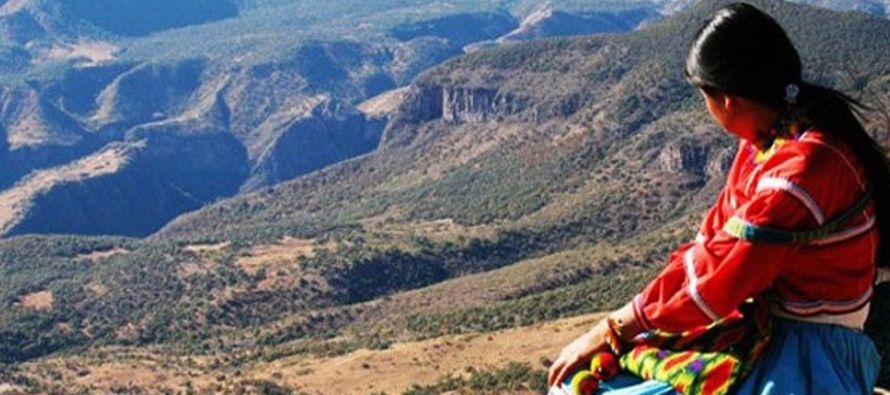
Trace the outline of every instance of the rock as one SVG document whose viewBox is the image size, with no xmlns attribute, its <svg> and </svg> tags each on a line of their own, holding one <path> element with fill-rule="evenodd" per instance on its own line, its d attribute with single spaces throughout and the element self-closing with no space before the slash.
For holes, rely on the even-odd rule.
<svg viewBox="0 0 890 395">
<path fill-rule="evenodd" d="M 705 175 L 708 169 L 708 156 L 711 148 L 704 146 L 698 146 L 688 143 L 676 143 L 665 148 L 658 157 L 658 162 L 663 170 L 673 173 L 689 173 L 699 175 Z"/>
</svg>

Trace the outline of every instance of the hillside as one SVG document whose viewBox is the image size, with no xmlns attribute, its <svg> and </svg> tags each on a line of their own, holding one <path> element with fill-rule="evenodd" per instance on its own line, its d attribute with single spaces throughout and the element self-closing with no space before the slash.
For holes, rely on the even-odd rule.
<svg viewBox="0 0 890 395">
<path fill-rule="evenodd" d="M 890 17 L 890 3 L 886 0 L 789 0 L 793 2 L 831 9 L 839 11 L 854 11 L 873 14 L 880 16 L 886 16 Z M 660 7 L 662 12 L 668 14 L 680 11 L 696 3 L 696 0 L 653 0 L 652 2 Z"/>
<path fill-rule="evenodd" d="M 516 29 L 534 2 L 517 0 L 459 1 L 446 8 L 427 1 L 337 1 L 318 6 L 303 0 L 248 1 L 212 0 L 191 1 L 99 0 L 10 0 L 0 4 L 0 141 L 0 193 L 26 198 L 2 225 L 1 237 L 32 233 L 111 234 L 146 237 L 178 215 L 241 192 L 255 191 L 376 149 L 388 115 L 369 116 L 356 109 L 366 100 L 409 83 L 417 74 L 481 42 L 492 41 Z M 548 7 L 565 17 L 584 18 L 593 12 L 601 19 L 563 30 L 544 29 L 525 35 L 521 39 L 634 29 L 641 21 L 658 16 L 650 4 L 639 1 L 618 1 L 599 4 L 555 0 Z M 39 173 L 58 172 L 121 144 L 131 144 L 149 138 L 140 160 L 98 179 L 51 182 L 36 190 L 25 184 Z M 127 212 L 134 224 L 113 224 Z M 59 212 L 77 213 L 45 220 Z M 208 186 L 208 180 L 222 180 L 221 185 Z"/>
<path fill-rule="evenodd" d="M 193 366 L 195 385 L 223 374 L 235 384 L 253 385 L 244 372 L 320 356 L 343 356 L 360 349 L 382 350 L 402 342 L 515 328 L 616 307 L 657 271 L 668 251 L 691 237 L 702 209 L 713 200 L 731 158 L 733 141 L 713 125 L 680 71 L 686 48 L 699 23 L 721 2 L 710 1 L 629 34 L 550 39 L 478 50 L 425 72 L 406 89 L 385 95 L 362 107 L 362 113 L 391 112 L 377 150 L 282 184 L 222 201 L 180 218 L 150 238 L 20 237 L 0 241 L 0 305 L 9 307 L 0 312 L 0 355 L 9 366 L 0 372 L 0 383 L 24 383 L 37 388 L 75 388 L 76 377 L 57 373 L 58 363 L 86 367 L 84 378 L 103 365 L 115 366 L 126 354 L 103 351 L 126 346 L 164 366 Z M 840 13 L 797 5 L 760 1 L 787 28 L 803 54 L 809 78 L 863 93 L 866 101 L 882 104 L 890 90 L 890 22 L 858 13 Z M 81 172 L 65 167 L 41 173 L 20 184 L 36 191 L 52 176 L 68 184 Z M 872 319 L 868 328 L 884 351 L 890 343 L 881 319 Z M 102 168 L 79 162 L 91 183 L 103 180 Z M 291 387 L 298 381 L 269 374 L 261 384 Z M 875 317 L 886 310 L 885 289 L 875 301 Z M 140 149 L 109 151 L 123 159 Z M 96 353 L 79 360 L 73 354 L 85 348 Z M 154 134 L 130 134 L 136 143 Z M 127 168 L 132 159 L 113 162 Z"/>
<path fill-rule="evenodd" d="M 389 114 L 370 116 L 356 109 L 367 99 L 407 86 L 418 74 L 450 58 L 482 48 L 544 37 L 623 32 L 689 6 L 689 2 L 648 2 L 637 0 L 598 2 L 563 0 L 544 3 L 528 0 L 457 1 L 447 8 L 427 1 L 328 2 L 323 8 L 302 0 L 191 1 L 17 0 L 0 4 L 0 106 L 0 192 L 32 197 L 0 237 L 31 233 L 112 234 L 145 237 L 179 215 L 235 194 L 256 191 L 376 149 Z M 123 177 L 108 176 L 101 183 L 76 185 L 79 200 L 58 198 L 68 196 L 72 183 L 47 186 L 37 194 L 15 189 L 36 171 L 57 171 L 118 144 L 130 144 L 146 133 L 157 133 L 173 144 L 147 146 L 146 161 L 133 162 L 133 173 Z M 200 146 L 210 133 L 213 140 L 236 144 L 217 155 L 212 177 L 226 177 L 226 185 L 209 189 L 181 167 L 165 168 L 166 149 Z M 52 210 L 79 212 L 88 217 L 113 218 L 116 212 L 145 213 L 138 226 L 109 226 L 106 220 L 89 223 L 81 218 L 35 221 L 28 216 L 46 216 Z M 821 6 L 886 13 L 879 1 L 807 1 Z M 124 180 L 124 193 L 111 202 L 105 188 Z M 193 164 L 183 159 L 184 168 L 202 168 L 206 162 L 199 158 Z M 186 148 L 174 156 L 187 159 L 196 151 Z M 151 195 L 154 199 L 139 199 L 137 195 Z"/>
</svg>

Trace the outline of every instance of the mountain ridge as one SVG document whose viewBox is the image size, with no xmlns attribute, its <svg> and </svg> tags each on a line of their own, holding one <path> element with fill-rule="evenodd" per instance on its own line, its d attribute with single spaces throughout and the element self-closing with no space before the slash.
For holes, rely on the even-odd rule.
<svg viewBox="0 0 890 395">
<path fill-rule="evenodd" d="M 241 382 L 236 372 L 257 361 L 292 361 L 388 347 L 394 343 L 452 334 L 480 334 L 614 308 L 656 274 L 670 250 L 692 238 L 700 216 L 720 188 L 736 142 L 714 124 L 681 73 L 686 47 L 698 24 L 724 1 L 709 1 L 631 34 L 552 39 L 477 50 L 420 75 L 407 90 L 384 131 L 379 149 L 280 184 L 221 201 L 180 218 L 146 240 L 25 235 L 0 242 L 0 304 L 11 308 L 0 313 L 0 354 L 13 362 L 32 361 L 0 373 L 2 380 L 27 380 L 48 389 L 66 385 L 52 377 L 75 377 L 79 371 L 50 362 L 49 354 L 80 368 L 115 361 L 105 347 L 153 348 L 162 357 L 181 362 L 189 355 L 208 364 L 192 364 L 195 374 L 212 380 L 224 374 L 227 379 L 200 385 L 211 389 Z M 884 59 L 890 47 L 890 21 L 854 13 L 839 13 L 790 4 L 755 1 L 785 24 L 806 61 L 808 78 L 879 100 L 890 90 L 890 71 Z M 884 354 L 890 341 L 877 312 L 866 327 Z M 887 311 L 886 289 L 878 287 L 873 312 Z M 53 298 L 50 310 L 23 305 L 39 296 Z M 273 370 L 262 376 L 279 386 L 286 382 L 282 372 Z M 72 354 L 83 347 L 97 352 L 84 360 Z M 881 383 L 890 377 L 885 363 Z"/>
<path fill-rule="evenodd" d="M 510 1 L 496 7 L 465 1 L 456 8 L 442 8 L 419 1 L 382 3 L 362 16 L 338 3 L 312 10 L 302 1 L 224 3 L 246 8 L 186 23 L 176 19 L 165 20 L 166 25 L 151 29 L 120 21 L 122 27 L 136 30 L 123 32 L 82 19 L 89 7 L 106 7 L 108 12 L 147 16 L 181 9 L 185 19 L 213 3 L 202 1 L 168 7 L 140 0 L 128 0 L 110 5 L 99 1 L 15 0 L 1 6 L 8 17 L 39 20 L 38 32 L 10 42 L 9 72 L 4 82 L 3 107 L 11 110 L 0 120 L 2 148 L 0 167 L 7 169 L 0 177 L 0 192 L 11 188 L 30 173 L 50 169 L 98 153 L 106 146 L 156 132 L 180 139 L 181 146 L 193 146 L 208 131 L 231 134 L 247 152 L 246 158 L 237 154 L 221 159 L 215 173 L 235 175 L 238 188 L 214 188 L 222 196 L 188 189 L 202 180 L 161 180 L 179 185 L 143 191 L 145 195 L 166 191 L 153 200 L 131 199 L 130 212 L 164 213 L 159 223 L 154 217 L 141 219 L 158 227 L 182 213 L 235 194 L 254 191 L 376 149 L 386 119 L 366 116 L 355 108 L 369 98 L 404 85 L 422 70 L 463 52 L 466 45 L 499 37 L 519 24 L 509 9 L 518 2 Z M 97 234 L 127 231 L 103 222 L 76 221 L 72 223 L 41 221 L 41 226 L 28 227 L 28 232 Z M 49 201 L 88 216 L 106 217 L 101 205 L 82 206 L 77 202 L 35 198 L 31 209 L 39 213 Z M 200 204 L 176 204 L 179 210 L 170 211 L 160 205 L 182 199 L 178 188 L 190 196 L 202 196 Z M 367 36 L 356 36 L 337 25 L 367 24 Z M 104 191 L 81 189 L 83 201 L 100 201 Z M 158 229 L 141 229 L 124 235 L 143 236 Z M 598 5 L 574 5 L 576 10 L 599 9 Z M 134 166 L 164 166 L 160 163 L 140 162 Z M 560 10 L 568 9 L 562 1 L 553 3 Z M 153 179 L 144 179 L 145 185 L 157 185 Z M 452 29 L 459 22 L 465 29 Z"/>
</svg>

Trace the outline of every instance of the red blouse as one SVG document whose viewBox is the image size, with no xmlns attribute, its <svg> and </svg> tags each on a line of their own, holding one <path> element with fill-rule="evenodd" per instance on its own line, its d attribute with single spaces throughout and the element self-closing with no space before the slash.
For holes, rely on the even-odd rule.
<svg viewBox="0 0 890 395">
<path fill-rule="evenodd" d="M 866 195 L 868 187 L 864 168 L 852 151 L 843 141 L 812 129 L 794 139 L 777 140 L 767 152 L 759 152 L 753 144 L 742 141 L 723 190 L 705 218 L 695 241 L 682 246 L 671 254 L 666 269 L 633 299 L 636 313 L 647 329 L 681 332 L 709 324 L 734 312 L 744 300 L 771 289 L 782 312 L 798 316 L 847 313 L 861 309 L 870 302 L 875 274 L 875 257 L 878 241 L 873 205 L 871 201 L 851 219 L 829 234 L 809 242 L 785 243 L 755 241 L 745 235 L 763 228 L 795 231 L 816 229 L 850 209 Z"/>
</svg>

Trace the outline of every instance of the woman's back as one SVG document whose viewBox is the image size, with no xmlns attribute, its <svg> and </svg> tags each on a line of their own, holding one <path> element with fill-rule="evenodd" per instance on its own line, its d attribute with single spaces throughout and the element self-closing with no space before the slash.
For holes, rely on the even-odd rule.
<svg viewBox="0 0 890 395">
<path fill-rule="evenodd" d="M 811 129 L 795 137 L 779 140 L 767 151 L 761 152 L 752 143 L 742 142 L 727 182 L 726 191 L 701 229 L 705 239 L 713 238 L 716 232 L 723 232 L 727 221 L 734 217 L 751 224 L 781 224 L 792 230 L 806 230 L 819 228 L 854 207 L 870 190 L 865 170 L 850 148 L 842 141 L 818 130 Z M 779 305 L 786 313 L 801 316 L 845 314 L 862 309 L 870 301 L 875 273 L 875 257 L 878 239 L 873 206 L 870 201 L 867 206 L 835 230 L 816 240 L 786 246 L 795 252 L 787 257 L 792 262 L 776 262 L 784 267 L 773 283 L 772 290 Z M 776 192 L 772 204 L 792 206 L 785 210 L 764 210 L 759 207 L 746 207 L 755 195 L 770 190 Z M 763 212 L 774 216 L 779 213 L 780 218 L 762 217 Z M 861 321 L 854 327 L 861 327 L 864 322 L 864 314 Z"/>
</svg>

